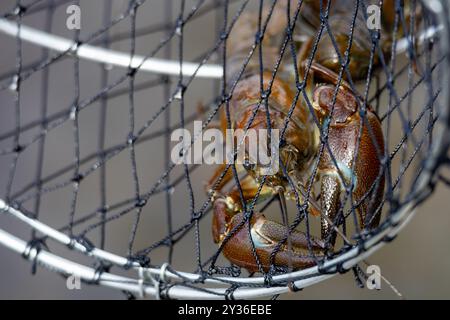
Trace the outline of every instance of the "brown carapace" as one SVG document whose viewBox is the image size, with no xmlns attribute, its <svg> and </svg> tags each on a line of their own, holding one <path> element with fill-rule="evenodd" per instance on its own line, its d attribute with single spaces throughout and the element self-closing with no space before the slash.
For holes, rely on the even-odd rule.
<svg viewBox="0 0 450 320">
<path fill-rule="evenodd" d="M 353 81 L 364 80 L 369 74 L 369 68 L 378 69 L 382 66 L 382 58 L 385 65 L 389 63 L 393 50 L 392 45 L 394 36 L 398 38 L 407 36 L 411 41 L 415 42 L 415 30 L 410 30 L 412 17 L 415 28 L 421 23 L 419 6 L 415 6 L 415 0 L 384 0 L 380 12 L 380 21 L 373 20 L 369 18 L 376 13 L 368 10 L 370 2 L 365 3 L 363 7 L 360 2 L 352 0 L 323 0 L 320 7 L 321 0 L 304 0 L 304 7 L 300 12 L 304 22 L 315 35 L 322 28 L 321 38 L 317 46 L 313 61 L 337 73 L 339 72 L 348 55 L 347 69 Z M 316 36 L 311 36 L 302 44 L 298 56 L 299 64 L 307 59 L 316 40 Z M 327 15 L 327 26 L 322 26 L 320 16 Z M 400 17 L 398 9 L 403 10 L 404 22 Z M 374 47 L 373 39 L 379 37 L 378 45 Z M 344 72 L 343 77 L 348 80 L 348 74 Z M 402 3 L 402 7 L 396 7 L 397 2 Z M 378 21 L 380 26 L 371 25 Z M 354 7 L 359 4 L 357 11 Z M 351 39 L 351 48 L 348 47 Z M 292 2 L 290 6 L 296 6 Z M 370 20 L 372 24 L 367 23 Z"/>
</svg>

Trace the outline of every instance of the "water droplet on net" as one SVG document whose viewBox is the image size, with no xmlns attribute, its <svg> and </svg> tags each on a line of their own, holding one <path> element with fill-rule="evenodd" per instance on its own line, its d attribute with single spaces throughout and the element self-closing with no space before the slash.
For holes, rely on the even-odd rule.
<svg viewBox="0 0 450 320">
<path fill-rule="evenodd" d="M 13 91 L 17 91 L 18 87 L 18 82 L 19 78 L 18 75 L 14 75 L 8 88 L 9 90 Z"/>
<path fill-rule="evenodd" d="M 69 117 L 71 120 L 75 120 L 77 115 L 77 108 L 74 106 L 73 108 L 72 106 Z"/>
<path fill-rule="evenodd" d="M 22 8 L 20 6 L 16 6 L 13 11 L 13 14 L 17 16 L 22 12 Z"/>
<path fill-rule="evenodd" d="M 100 162 L 97 162 L 93 164 L 92 169 L 95 170 L 99 168 L 101 164 Z"/>
<path fill-rule="evenodd" d="M 136 139 L 136 137 L 134 135 L 130 134 L 127 139 L 127 144 L 130 146 L 132 146 L 134 143 Z"/>
<path fill-rule="evenodd" d="M 175 94 L 174 97 L 176 100 L 180 100 L 182 99 L 183 89 L 181 88 L 179 88 Z"/>
</svg>

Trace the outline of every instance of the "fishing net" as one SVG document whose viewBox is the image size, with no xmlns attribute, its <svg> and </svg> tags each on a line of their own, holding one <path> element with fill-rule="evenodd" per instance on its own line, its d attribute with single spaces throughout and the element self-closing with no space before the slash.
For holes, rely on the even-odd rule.
<svg viewBox="0 0 450 320">
<path fill-rule="evenodd" d="M 448 1 L 288 1 L 238 0 L 156 1 L 134 0 L 112 1 L 18 0 L 1 3 L 2 56 L 0 78 L 1 115 L 0 140 L 0 203 L 1 217 L 0 243 L 32 261 L 33 273 L 41 265 L 68 277 L 73 275 L 88 283 L 121 290 L 129 296 L 168 298 L 258 298 L 298 290 L 352 269 L 361 284 L 366 276 L 358 264 L 397 235 L 419 204 L 428 199 L 439 183 L 450 184 L 442 169 L 448 165 L 449 121 L 449 14 Z M 300 168 L 301 184 L 280 161 L 284 187 L 279 189 L 268 175 L 253 177 L 234 160 L 222 167 L 194 161 L 175 164 L 172 155 L 176 143 L 170 135 L 179 128 L 193 132 L 181 153 L 183 160 L 206 131 L 217 126 L 231 128 L 244 118 L 248 121 L 240 128 L 248 131 L 254 121 L 267 121 L 265 128 L 281 130 L 277 146 L 284 147 L 294 137 L 304 139 L 304 131 L 291 131 L 298 109 L 309 119 L 297 127 L 311 127 L 316 134 L 315 152 L 305 168 Z M 321 160 L 327 156 L 341 189 L 333 216 L 324 216 L 330 185 L 320 188 L 321 181 L 327 178 Z M 220 242 L 211 232 L 214 215 L 218 216 L 232 188 L 237 196 L 235 217 L 220 227 Z M 340 120 L 342 103 L 353 103 L 356 131 L 355 140 L 334 137 L 334 126 L 344 126 L 349 117 Z M 262 212 L 268 220 L 278 221 L 275 238 L 265 239 L 253 225 Z M 335 144 L 355 144 L 357 150 L 372 148 L 367 159 L 361 151 L 350 155 L 352 165 L 343 166 Z M 327 85 L 329 115 L 320 120 L 313 92 Z M 295 236 L 303 235 L 309 263 L 296 265 Z M 278 122 L 271 118 L 285 82 L 290 93 Z M 326 225 L 328 230 L 322 240 L 323 251 L 313 247 Z M 359 184 L 367 184 L 364 194 L 355 195 Z M 239 238 L 242 251 L 229 249 Z M 250 179 L 254 185 L 250 197 L 245 185 Z M 261 239 L 270 243 L 270 253 L 265 253 Z M 379 121 L 382 139 L 373 124 L 369 121 Z M 195 130 L 194 121 L 200 121 L 200 130 Z M 356 168 L 360 157 L 364 168 Z M 288 263 L 280 263 L 283 253 Z"/>
</svg>

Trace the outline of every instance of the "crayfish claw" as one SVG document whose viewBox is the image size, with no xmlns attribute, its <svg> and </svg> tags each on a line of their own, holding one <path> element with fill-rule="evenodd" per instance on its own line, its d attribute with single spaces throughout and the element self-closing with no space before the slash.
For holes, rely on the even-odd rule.
<svg viewBox="0 0 450 320">
<path fill-rule="evenodd" d="M 322 257 L 325 246 L 321 240 L 308 237 L 305 233 L 294 230 L 289 233 L 286 227 L 271 220 L 267 220 L 263 214 L 259 213 L 255 213 L 249 221 L 245 221 L 245 215 L 241 212 L 230 217 L 227 213 L 226 204 L 220 201 L 215 203 L 215 210 L 213 226 L 213 231 L 214 239 L 221 244 L 223 254 L 228 260 L 237 265 L 246 269 L 250 272 L 257 272 L 262 270 L 267 272 L 273 264 L 278 267 L 282 267 L 296 269 L 302 269 L 316 265 L 318 259 Z"/>
</svg>

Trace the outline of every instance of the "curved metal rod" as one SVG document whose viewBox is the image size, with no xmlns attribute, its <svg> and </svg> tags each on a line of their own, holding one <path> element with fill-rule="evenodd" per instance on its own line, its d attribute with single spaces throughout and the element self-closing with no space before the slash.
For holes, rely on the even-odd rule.
<svg viewBox="0 0 450 320">
<path fill-rule="evenodd" d="M 38 251 L 34 248 L 30 248 L 26 242 L 0 229 L 0 243 L 11 250 L 20 254 L 25 258 L 31 261 L 35 261 L 45 268 L 67 276 L 73 275 L 89 283 L 94 283 L 119 290 L 124 290 L 143 297 L 147 296 L 159 297 L 158 287 L 142 282 L 143 278 L 137 279 L 115 275 L 107 272 L 99 273 L 94 269 L 56 255 L 51 253 L 44 249 Z M 175 299 L 226 299 L 227 288 L 218 288 L 206 289 L 210 292 L 201 291 L 178 284 L 169 287 L 171 288 L 165 293 L 169 297 Z M 254 297 L 263 297 L 287 292 L 289 288 L 283 287 L 281 288 L 255 288 L 251 289 L 245 288 L 238 288 L 232 295 L 238 299 L 248 299 Z"/>
<path fill-rule="evenodd" d="M 25 41 L 60 52 L 62 52 L 75 49 L 77 44 L 71 40 L 35 29 L 22 24 L 20 26 L 20 33 L 17 22 L 11 21 L 0 17 L 0 31 L 11 36 L 18 36 Z M 84 59 L 100 63 L 127 68 L 130 66 L 130 54 L 103 48 L 87 44 L 81 44 L 73 53 Z M 140 67 L 140 70 L 161 74 L 177 76 L 180 74 L 180 62 L 176 60 L 169 60 L 154 58 L 146 58 L 143 56 L 136 55 L 132 58 L 131 67 Z M 223 75 L 223 68 L 221 65 L 209 64 L 200 65 L 196 63 L 186 62 L 182 62 L 182 68 L 183 74 L 187 76 L 191 76 L 197 71 L 196 76 L 202 78 L 221 78 Z M 442 26 L 438 27 L 431 27 L 421 33 L 417 39 L 419 44 L 428 38 L 430 38 L 442 30 Z M 406 52 L 411 44 L 411 39 L 403 38 L 397 42 L 396 49 L 396 54 L 400 54 Z"/>
<path fill-rule="evenodd" d="M 94 269 L 53 254 L 43 249 L 38 251 L 30 246 L 24 241 L 0 229 L 0 243 L 11 250 L 17 252 L 30 261 L 35 261 L 47 269 L 55 271 L 64 275 L 74 275 L 89 283 L 95 283 L 120 290 L 125 290 L 137 294 L 158 297 L 159 293 L 157 287 L 142 283 L 142 279 L 135 279 L 116 275 L 106 272 L 100 274 Z M 323 264 L 325 268 L 342 263 L 342 270 L 348 270 L 359 262 L 365 259 L 383 246 L 385 237 L 392 237 L 399 233 L 412 217 L 414 212 L 409 205 L 396 215 L 395 223 L 366 241 L 367 250 L 362 252 L 356 247 L 344 254 Z M 169 298 L 178 299 L 226 299 L 227 288 L 204 288 L 208 291 L 201 291 L 185 286 L 181 283 L 169 287 L 165 293 Z M 273 277 L 274 282 L 278 277 L 291 282 L 299 289 L 321 282 L 338 274 L 319 274 L 318 266 L 308 269 L 284 275 Z M 290 288 L 286 286 L 278 286 L 276 287 L 261 287 L 257 288 L 239 287 L 233 293 L 233 298 L 240 299 L 260 298 L 289 292 Z M 264 282 L 264 278 L 245 278 L 241 279 L 231 278 L 223 278 L 235 283 L 248 284 L 258 284 L 260 279 Z M 158 280 L 162 269 L 144 268 L 150 275 Z M 185 273 L 181 277 L 167 271 L 164 275 L 173 279 L 181 281 L 185 275 L 190 275 Z M 301 274 L 304 279 L 293 280 Z M 218 284 L 218 279 L 213 282 Z M 193 275 L 196 279 L 199 275 Z M 221 281 L 222 285 L 227 284 Z M 211 283 L 213 281 L 205 281 Z"/>
<path fill-rule="evenodd" d="M 0 17 L 0 31 L 8 35 L 13 36 L 19 35 L 22 40 L 60 52 L 76 49 L 76 43 L 72 40 L 35 29 L 22 24 L 20 26 L 20 35 L 19 28 L 17 23 Z M 85 44 L 81 44 L 74 53 L 84 59 L 100 63 L 127 68 L 130 66 L 130 54 Z M 143 56 L 136 55 L 132 58 L 131 67 L 136 67 L 140 66 L 140 70 L 161 74 L 178 76 L 180 73 L 180 62 L 176 60 L 167 60 L 155 58 L 146 58 Z M 219 65 L 206 64 L 199 67 L 198 63 L 182 62 L 182 68 L 183 74 L 187 76 L 191 76 L 198 70 L 195 76 L 203 78 L 222 78 L 223 66 Z"/>
<path fill-rule="evenodd" d="M 70 246 L 77 251 L 104 261 L 109 262 L 121 267 L 132 267 L 139 270 L 140 266 L 137 262 L 130 262 L 127 258 L 96 248 L 89 250 L 79 242 L 75 241 L 68 236 L 37 220 L 28 217 L 18 210 L 9 206 L 0 198 L 0 213 L 7 213 L 25 223 L 35 230 L 64 245 Z M 408 222 L 413 213 L 411 203 L 396 214 L 391 216 L 390 221 L 392 225 L 386 226 L 377 234 L 366 240 L 365 246 L 368 250 L 362 253 L 356 247 L 337 257 L 326 261 L 323 266 L 324 269 L 335 268 L 337 272 L 337 265 L 342 263 L 343 268 L 348 269 L 356 264 L 384 245 L 383 239 L 393 237 L 399 232 L 401 227 Z M 313 284 L 324 280 L 334 275 L 321 275 L 319 268 L 316 266 L 310 268 L 281 275 L 274 276 L 272 279 L 274 283 L 278 282 L 295 281 L 298 288 Z M 213 277 L 205 280 L 205 283 L 212 284 L 236 283 L 243 284 L 263 285 L 267 279 L 263 277 L 245 278 L 223 277 Z M 166 277 L 175 280 L 187 279 L 191 281 L 195 281 L 200 279 L 200 275 L 191 273 L 181 272 L 173 273 L 167 270 Z M 161 271 L 159 268 L 145 268 L 146 271 L 155 276 L 160 275 Z M 311 279 L 314 275 L 315 279 Z"/>
</svg>

